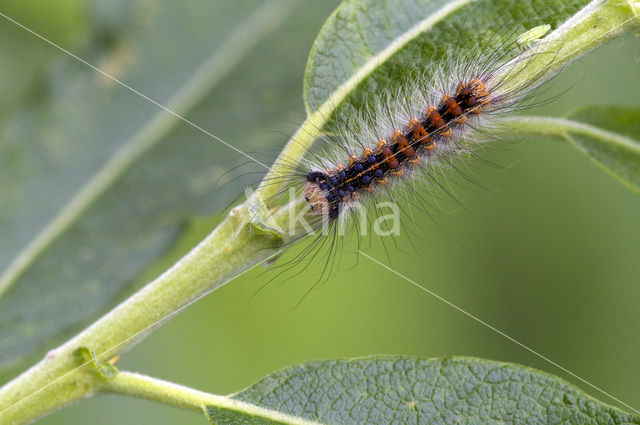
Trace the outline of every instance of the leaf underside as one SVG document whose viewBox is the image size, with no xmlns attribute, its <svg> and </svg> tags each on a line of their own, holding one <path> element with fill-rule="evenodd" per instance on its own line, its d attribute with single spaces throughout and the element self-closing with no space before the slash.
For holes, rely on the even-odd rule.
<svg viewBox="0 0 640 425">
<path fill-rule="evenodd" d="M 168 251 L 191 219 L 218 213 L 248 185 L 258 182 L 260 166 L 234 169 L 249 161 L 236 152 L 179 120 L 152 135 L 156 140 L 89 208 L 27 266 L 0 299 L 0 371 L 35 353 L 42 353 L 51 342 L 105 311 L 137 281 L 137 277 Z M 194 1 L 182 4 L 170 1 L 118 2 L 91 0 L 92 33 L 87 45 L 75 53 L 165 106 L 191 83 L 204 62 L 215 57 L 223 72 L 215 87 L 198 94 L 202 99 L 181 114 L 245 152 L 260 150 L 264 162 L 271 161 L 266 153 L 287 140 L 283 130 L 302 107 L 300 83 L 307 49 L 324 17 L 330 13 L 331 5 L 321 1 L 295 8 L 297 20 L 286 20 L 296 1 L 278 0 L 231 2 Z M 0 152 L 0 271 L 4 271 L 14 259 L 114 154 L 118 148 L 129 144 L 162 110 L 62 53 L 44 71 L 36 98 L 5 119 Z M 273 8 L 266 19 L 276 19 L 277 32 L 250 35 L 256 26 L 268 24 L 256 18 L 263 8 Z M 243 39 L 230 35 L 253 17 Z M 250 45 L 241 58 L 232 59 L 246 43 Z M 212 230 L 203 227 L 195 242 Z M 224 43 L 232 45 L 218 57 Z M 259 80 L 255 78 L 255 69 L 261 69 Z"/>
<path fill-rule="evenodd" d="M 368 358 L 311 362 L 276 372 L 237 394 L 233 398 L 297 418 L 300 422 L 338 425 L 363 424 L 579 424 L 638 424 L 640 419 L 597 401 L 570 384 L 556 377 L 522 366 L 473 358 L 457 357 L 431 360 L 401 357 L 374 357 Z M 209 406 L 206 410 L 211 423 L 216 425 L 277 423 L 261 417 Z"/>
</svg>

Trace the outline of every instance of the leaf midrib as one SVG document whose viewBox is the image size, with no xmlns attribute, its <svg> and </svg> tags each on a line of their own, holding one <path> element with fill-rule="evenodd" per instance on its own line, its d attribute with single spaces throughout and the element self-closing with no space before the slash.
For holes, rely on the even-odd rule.
<svg viewBox="0 0 640 425">
<path fill-rule="evenodd" d="M 330 116 L 330 113 L 366 78 L 377 68 L 410 42 L 435 25 L 443 20 L 447 16 L 474 0 L 455 0 L 437 10 L 402 34 L 394 39 L 385 48 L 365 62 L 352 76 L 338 87 L 315 111 L 311 111 L 307 105 L 308 113 L 319 114 L 324 113 L 327 120 Z M 305 105 L 307 100 L 305 95 Z"/>
</svg>

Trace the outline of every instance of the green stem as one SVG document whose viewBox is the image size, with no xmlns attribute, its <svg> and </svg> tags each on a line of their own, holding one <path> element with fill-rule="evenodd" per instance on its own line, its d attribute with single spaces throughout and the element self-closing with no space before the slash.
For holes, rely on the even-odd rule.
<svg viewBox="0 0 640 425">
<path fill-rule="evenodd" d="M 89 347 L 101 360 L 118 354 L 140 340 L 157 327 L 203 295 L 221 286 L 240 273 L 276 252 L 282 241 L 277 233 L 270 232 L 250 214 L 244 206 L 233 209 L 227 218 L 201 243 L 165 273 L 72 339 L 46 356 L 42 361 L 0 389 L 0 423 L 22 424 L 27 423 L 57 407 L 93 393 L 92 383 L 83 373 L 72 373 L 82 365 L 72 353 L 79 347 Z"/>
<path fill-rule="evenodd" d="M 207 408 L 224 410 L 230 414 L 239 413 L 245 416 L 254 416 L 278 423 L 296 425 L 309 425 L 313 423 L 303 419 L 235 400 L 229 397 L 211 394 L 162 380 L 134 373 L 122 372 L 111 378 L 105 378 L 101 387 L 104 391 L 146 399 L 181 408 L 197 411 L 207 414 Z"/>
<path fill-rule="evenodd" d="M 640 148 L 637 142 L 620 134 L 587 124 L 581 122 L 560 118 L 529 116 L 521 116 L 505 121 L 505 127 L 501 130 L 511 134 L 517 133 L 524 133 L 532 135 L 551 136 L 560 137 L 572 143 L 570 135 L 575 134 L 589 137 L 593 139 L 605 141 L 610 144 L 614 144 L 640 153 Z"/>
<path fill-rule="evenodd" d="M 633 28 L 640 26 L 640 18 L 629 4 L 615 0 L 594 0 L 585 7 L 527 51 L 522 54 L 525 60 L 514 59 L 514 66 L 504 65 L 502 72 L 507 75 L 506 84 L 501 87 L 501 91 L 518 93 L 520 87 L 526 87 L 533 82 L 535 87 L 540 85 L 579 57 Z M 500 80 L 499 74 L 495 79 Z"/>
</svg>

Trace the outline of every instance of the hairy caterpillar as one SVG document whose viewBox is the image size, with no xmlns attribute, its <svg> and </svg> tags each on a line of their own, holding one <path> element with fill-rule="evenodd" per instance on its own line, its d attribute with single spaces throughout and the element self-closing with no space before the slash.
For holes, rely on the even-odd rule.
<svg viewBox="0 0 640 425">
<path fill-rule="evenodd" d="M 479 48 L 476 56 L 463 58 L 457 57 L 450 63 L 445 63 L 431 80 L 409 83 L 408 94 L 400 93 L 386 96 L 373 113 L 369 112 L 339 125 L 344 127 L 331 130 L 328 147 L 323 153 L 311 155 L 305 164 L 303 195 L 312 212 L 328 224 L 334 224 L 366 196 L 375 198 L 377 193 L 384 192 L 393 199 L 398 186 L 419 178 L 421 171 L 449 165 L 449 159 L 468 153 L 477 145 L 491 137 L 492 129 L 498 125 L 498 119 L 526 107 L 527 96 L 550 77 L 544 76 L 525 87 L 509 88 L 508 82 L 526 66 L 526 62 L 539 55 L 549 55 L 551 62 L 553 55 L 543 49 L 541 25 L 521 35 L 516 34 L 508 44 L 489 51 Z M 505 62 L 501 61 L 505 54 L 520 51 L 522 43 L 539 42 L 538 49 L 525 53 Z"/>
<path fill-rule="evenodd" d="M 296 235 L 319 234 L 300 255 L 318 259 L 312 252 L 327 246 L 335 257 L 326 259 L 325 268 L 336 259 L 333 247 L 338 243 L 340 224 L 356 222 L 367 198 L 377 203 L 380 199 L 401 200 L 421 204 L 421 195 L 413 186 L 439 182 L 432 176 L 440 170 L 455 169 L 452 161 L 471 152 L 482 142 L 494 139 L 503 119 L 534 105 L 534 91 L 559 72 L 561 67 L 554 66 L 557 59 L 570 55 L 559 43 L 547 44 L 547 38 L 566 23 L 542 11 L 524 27 L 508 17 L 475 33 L 464 26 L 464 22 L 450 32 L 455 35 L 460 27 L 460 43 L 470 33 L 476 42 L 475 47 L 457 50 L 456 43 L 450 40 L 439 50 L 437 42 L 431 59 L 406 63 L 408 70 L 401 88 L 380 86 L 380 90 L 370 95 L 372 102 L 359 110 L 340 109 L 346 116 L 335 116 L 327 127 L 322 129 L 326 134 L 325 143 L 304 158 L 302 162 L 291 166 L 289 189 L 295 188 L 294 195 L 304 199 L 311 221 L 289 233 Z M 535 69 L 535 75 L 524 84 L 515 84 L 520 74 L 534 70 L 528 65 L 535 62 L 540 66 L 541 58 L 551 71 Z M 568 1 L 561 4 L 578 15 L 587 1 Z M 420 66 L 427 70 L 422 74 L 414 70 Z M 545 1 L 535 1 L 535 5 L 544 7 Z M 291 261 L 294 265 L 300 261 L 300 256 Z M 488 1 L 496 7 L 501 1 Z M 473 15 L 473 7 L 466 13 Z M 401 68 L 406 64 L 396 63 Z"/>
<path fill-rule="evenodd" d="M 470 124 L 471 115 L 481 115 L 484 109 L 490 109 L 492 103 L 496 103 L 496 98 L 502 98 L 502 94 L 494 95 L 495 91 L 489 86 L 491 79 L 486 75 L 480 75 L 468 82 L 460 82 L 454 94 L 445 93 L 438 104 L 426 106 L 423 113 L 412 116 L 404 127 L 395 128 L 391 136 L 379 140 L 374 148 L 366 147 L 360 156 L 350 154 L 347 165 L 339 164 L 325 171 L 312 171 L 306 174 L 307 184 L 304 190 L 305 199 L 316 214 L 327 215 L 332 219 L 338 218 L 343 208 L 353 200 L 358 200 L 363 191 L 373 192 L 376 185 L 387 185 L 389 178 L 402 178 L 407 168 L 418 165 L 433 156 L 455 149 L 452 140 L 455 134 L 464 132 L 464 126 Z"/>
</svg>

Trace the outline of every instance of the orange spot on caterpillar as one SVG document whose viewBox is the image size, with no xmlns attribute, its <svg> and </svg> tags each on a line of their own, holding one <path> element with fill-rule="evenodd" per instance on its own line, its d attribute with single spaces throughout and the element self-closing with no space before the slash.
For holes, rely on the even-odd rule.
<svg viewBox="0 0 640 425">
<path fill-rule="evenodd" d="M 470 83 L 471 88 L 471 92 L 478 98 L 483 98 L 481 99 L 487 98 L 490 94 L 490 93 L 485 83 L 478 79 L 473 79 Z"/>
<path fill-rule="evenodd" d="M 426 116 L 429 123 L 429 127 L 439 132 L 438 134 L 445 137 L 449 137 L 453 135 L 453 130 L 448 127 L 447 123 L 435 107 L 429 107 L 426 112 Z"/>
<path fill-rule="evenodd" d="M 431 142 L 431 138 L 429 134 L 424 127 L 417 118 L 412 118 L 409 124 L 411 139 L 412 142 L 419 141 L 422 145 L 427 145 Z"/>
<path fill-rule="evenodd" d="M 400 166 L 399 162 L 391 150 L 386 141 L 381 140 L 378 142 L 377 149 L 382 155 L 386 164 L 388 165 L 390 169 L 396 169 Z"/>
<path fill-rule="evenodd" d="M 392 138 L 393 142 L 397 144 L 398 147 L 397 152 L 401 152 L 405 156 L 408 158 L 414 157 L 416 153 L 412 146 L 410 145 L 405 136 L 401 131 L 397 130 L 393 134 Z"/>
<path fill-rule="evenodd" d="M 455 98 L 447 94 L 443 96 L 442 102 L 443 108 L 445 108 L 446 113 L 454 117 L 454 122 L 458 124 L 462 124 L 466 123 L 467 119 L 463 114 L 463 111 L 461 107 L 458 103 Z"/>
<path fill-rule="evenodd" d="M 489 97 L 490 93 L 485 83 L 478 79 L 473 79 L 469 84 L 469 89 L 472 95 L 476 100 L 476 106 L 469 111 L 474 114 L 479 114 L 483 112 L 483 107 L 488 106 L 490 103 Z"/>
</svg>

